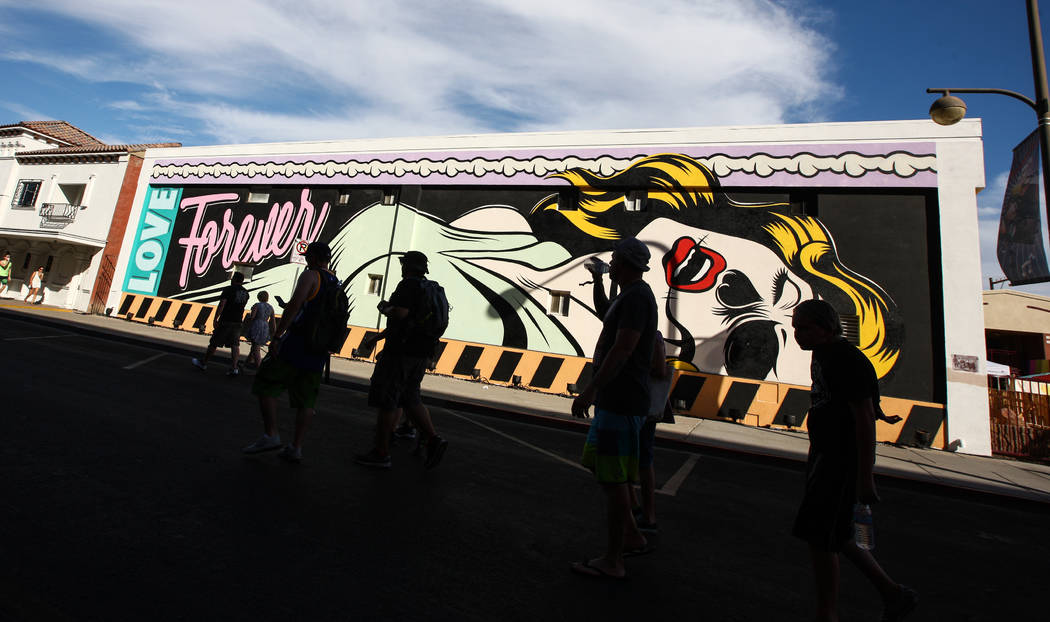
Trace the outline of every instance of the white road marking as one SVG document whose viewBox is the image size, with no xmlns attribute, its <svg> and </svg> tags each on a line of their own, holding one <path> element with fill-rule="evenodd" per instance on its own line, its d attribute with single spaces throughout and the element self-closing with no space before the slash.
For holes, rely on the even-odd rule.
<svg viewBox="0 0 1050 622">
<path fill-rule="evenodd" d="M 670 479 L 665 484 L 662 488 L 656 490 L 655 492 L 670 496 L 675 496 L 680 487 L 695 466 L 699 459 L 698 454 L 690 454 L 686 461 Z"/>
<path fill-rule="evenodd" d="M 31 336 L 23 337 L 19 337 L 5 338 L 4 341 L 9 341 L 32 340 L 43 339 L 58 338 L 76 336 L 71 334 L 64 334 L 60 335 Z"/>
<path fill-rule="evenodd" d="M 571 461 L 525 441 L 474 420 L 464 415 L 454 412 L 450 410 L 446 410 L 447 413 L 476 425 L 489 431 L 547 456 L 567 465 L 585 472 L 589 474 L 592 472 L 581 464 Z"/>
<path fill-rule="evenodd" d="M 160 353 L 135 363 L 130 364 L 122 368 L 128 370 L 133 369 L 146 364 L 167 355 L 167 353 Z"/>
</svg>

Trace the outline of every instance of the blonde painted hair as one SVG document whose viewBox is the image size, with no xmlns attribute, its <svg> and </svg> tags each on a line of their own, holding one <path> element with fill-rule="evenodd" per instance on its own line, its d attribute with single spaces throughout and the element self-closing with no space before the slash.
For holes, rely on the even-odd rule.
<svg viewBox="0 0 1050 622">
<path fill-rule="evenodd" d="M 785 213 L 789 204 L 781 202 L 740 203 L 723 194 L 716 178 L 703 164 L 683 154 L 660 154 L 640 158 L 623 171 L 605 176 L 577 168 L 550 176 L 567 180 L 581 193 L 577 210 L 558 210 L 557 194 L 539 201 L 532 211 L 554 210 L 587 236 L 605 240 L 616 240 L 638 233 L 624 229 L 623 213 L 614 209 L 624 204 L 625 190 L 644 189 L 651 206 L 673 210 L 672 217 L 694 224 L 701 228 L 759 242 L 777 254 L 789 269 L 810 284 L 823 298 L 852 305 L 851 314 L 858 317 L 860 343 L 858 347 L 872 363 L 880 379 L 890 372 L 899 357 L 899 329 L 891 332 L 889 323 L 896 310 L 893 300 L 876 284 L 846 267 L 839 258 L 831 235 L 821 223 L 812 217 Z"/>
</svg>

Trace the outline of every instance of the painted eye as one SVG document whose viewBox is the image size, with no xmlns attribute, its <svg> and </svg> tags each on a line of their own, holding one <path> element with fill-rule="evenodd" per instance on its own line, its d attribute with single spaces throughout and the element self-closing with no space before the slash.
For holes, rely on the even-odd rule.
<svg viewBox="0 0 1050 622">
<path fill-rule="evenodd" d="M 737 308 L 762 302 L 762 298 L 748 277 L 742 272 L 735 270 L 729 270 L 725 274 L 716 292 L 717 300 L 723 305 L 730 308 Z"/>
</svg>

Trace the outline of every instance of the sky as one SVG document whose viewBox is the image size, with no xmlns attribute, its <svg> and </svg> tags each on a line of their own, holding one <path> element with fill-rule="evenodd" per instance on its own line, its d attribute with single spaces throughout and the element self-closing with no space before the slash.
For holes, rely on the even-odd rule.
<svg viewBox="0 0 1050 622">
<path fill-rule="evenodd" d="M 959 0 L 955 2 L 788 0 L 393 0 L 187 0 L 160 2 L 149 0 L 0 0 L 0 124 L 32 120 L 64 119 L 110 144 L 178 141 L 186 145 L 555 130 L 583 130 L 924 119 L 936 96 L 925 93 L 927 87 L 1004 88 L 1035 97 L 1024 0 Z M 1035 113 L 1023 103 L 1000 95 L 964 95 L 969 117 L 983 120 L 986 187 L 978 196 L 983 279 L 1003 277 L 995 256 L 995 236 L 1013 147 L 1037 127 Z M 1050 283 L 1014 288 L 1050 297 Z M 1045 37 L 1050 20 L 1050 1 L 1040 12 Z"/>
</svg>

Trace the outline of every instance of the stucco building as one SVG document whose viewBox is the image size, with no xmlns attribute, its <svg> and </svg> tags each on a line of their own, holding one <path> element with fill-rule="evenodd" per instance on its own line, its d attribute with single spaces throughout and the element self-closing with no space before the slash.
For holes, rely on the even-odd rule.
<svg viewBox="0 0 1050 622">
<path fill-rule="evenodd" d="M 108 295 L 111 281 L 141 166 L 143 153 L 147 147 L 180 146 L 176 143 L 141 145 L 109 145 L 64 121 L 28 121 L 0 126 L 0 252 L 10 252 L 13 263 L 11 295 L 21 297 L 27 292 L 27 278 L 36 268 L 45 268 L 44 301 L 48 304 L 87 311 L 93 298 L 100 309 Z"/>
<path fill-rule="evenodd" d="M 1050 373 L 1050 298 L 1018 291 L 1001 289 L 984 291 L 983 300 L 988 360 L 1009 366 L 1013 376 L 1026 376 Z"/>
</svg>

